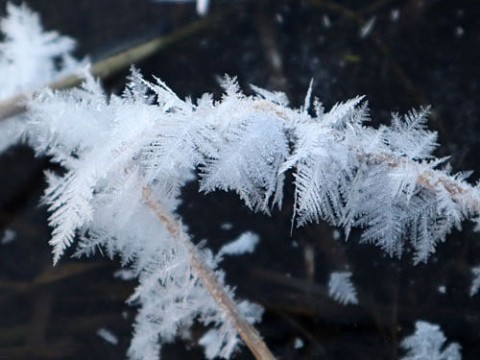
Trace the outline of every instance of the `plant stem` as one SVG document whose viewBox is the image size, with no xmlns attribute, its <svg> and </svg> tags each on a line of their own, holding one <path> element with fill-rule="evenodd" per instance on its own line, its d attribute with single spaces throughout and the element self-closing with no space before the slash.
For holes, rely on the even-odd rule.
<svg viewBox="0 0 480 360">
<path fill-rule="evenodd" d="M 224 314 L 230 319 L 238 333 L 257 360 L 275 360 L 275 358 L 263 340 L 258 332 L 245 318 L 239 311 L 235 303 L 218 281 L 216 276 L 210 267 L 206 265 L 201 255 L 186 233 L 182 229 L 181 224 L 177 221 L 159 204 L 151 198 L 151 189 L 147 187 L 143 192 L 144 199 L 147 205 L 156 215 L 161 222 L 164 223 L 170 235 L 179 241 L 187 248 L 191 258 L 191 263 L 197 274 L 202 281 L 205 287 Z"/>
</svg>

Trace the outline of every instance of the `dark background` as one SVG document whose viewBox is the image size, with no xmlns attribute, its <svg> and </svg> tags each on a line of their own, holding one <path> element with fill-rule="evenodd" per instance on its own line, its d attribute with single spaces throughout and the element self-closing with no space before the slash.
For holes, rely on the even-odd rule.
<svg viewBox="0 0 480 360">
<path fill-rule="evenodd" d="M 183 39 L 137 65 L 147 77 L 155 73 L 182 97 L 211 92 L 219 96 L 218 77 L 224 74 L 236 75 L 246 92 L 250 83 L 272 90 L 285 91 L 294 106 L 301 106 L 311 78 L 314 92 L 327 107 L 358 94 L 366 95 L 370 105 L 373 126 L 390 121 L 388 114 L 430 104 L 432 108 L 430 126 L 439 132 L 439 156 L 450 155 L 454 170 L 474 169 L 473 182 L 480 173 L 479 150 L 480 4 L 477 0 L 339 1 L 306 0 L 302 1 L 213 1 L 206 27 L 187 39 Z M 333 239 L 333 229 L 323 224 L 309 225 L 290 234 L 291 189 L 287 189 L 284 210 L 269 217 L 250 213 L 234 194 L 198 195 L 195 184 L 187 186 L 181 212 L 196 242 L 205 238 L 214 250 L 248 229 L 262 236 L 256 253 L 226 261 L 227 282 L 236 285 L 239 296 L 264 305 L 266 312 L 259 329 L 278 359 L 398 359 L 403 354 L 398 346 L 401 339 L 412 333 L 417 319 L 439 324 L 449 340 L 461 343 L 463 359 L 480 358 L 480 295 L 470 298 L 471 267 L 480 264 L 479 236 L 466 223 L 463 232 L 454 232 L 427 264 L 413 265 L 410 251 L 401 259 L 389 259 L 380 249 L 357 243 L 354 235 L 348 242 Z M 16 231 L 16 240 L 0 247 L 0 359 L 124 359 L 130 339 L 135 309 L 124 304 L 136 283 L 113 279 L 118 265 L 99 256 L 93 259 L 65 259 L 52 269 L 46 209 L 37 205 L 44 188 L 43 171 L 49 167 L 47 159 L 35 159 L 31 151 L 18 145 L 1 156 L 0 228 Z M 41 14 L 46 29 L 54 29 L 78 39 L 78 55 L 97 60 L 161 34 L 171 34 L 185 25 L 199 20 L 192 4 L 157 4 L 148 0 L 31 0 L 26 3 Z M 359 306 L 341 306 L 329 299 L 325 288 L 330 271 L 353 270 L 353 281 L 359 292 Z M 165 346 L 162 355 L 164 359 L 202 359 L 202 351 L 194 342 Z M 104 81 L 106 88 L 120 93 L 127 71 Z M 118 336 L 119 345 L 111 345 L 95 334 L 103 326 Z M 360 29 L 374 16 L 376 20 L 372 32 L 365 38 L 359 37 Z M 191 334 L 195 341 L 205 330 L 195 326 Z M 246 349 L 238 353 L 237 359 L 253 358 Z M 297 337 L 305 343 L 302 349 L 293 349 Z M 230 230 L 221 227 L 227 222 L 233 224 Z M 5 1 L 0 1 L 0 12 L 4 13 Z M 394 11 L 400 12 L 397 20 L 391 19 Z"/>
</svg>

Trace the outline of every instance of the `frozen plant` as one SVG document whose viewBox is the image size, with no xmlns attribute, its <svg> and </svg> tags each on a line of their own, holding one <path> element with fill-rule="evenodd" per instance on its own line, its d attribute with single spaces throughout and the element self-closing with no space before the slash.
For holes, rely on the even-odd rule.
<svg viewBox="0 0 480 360">
<path fill-rule="evenodd" d="M 30 100 L 26 135 L 37 154 L 45 154 L 65 168 L 64 174 L 49 174 L 45 202 L 49 205 L 54 261 L 58 261 L 66 249 L 77 239 L 77 255 L 88 255 L 100 248 L 111 257 L 118 254 L 139 279 L 140 284 L 130 301 L 140 305 L 129 355 L 133 359 L 155 358 L 161 344 L 187 334 L 194 318 L 215 327 L 200 340 L 209 358 L 217 356 L 230 357 L 238 341 L 233 319 L 211 296 L 210 285 L 201 277 L 206 268 L 216 270 L 221 256 L 214 256 L 203 244 L 200 248 L 193 245 L 176 212 L 181 187 L 196 174 L 202 192 L 221 190 L 236 192 L 252 210 L 268 213 L 276 206 L 282 206 L 285 173 L 293 170 L 295 191 L 294 221 L 298 226 L 322 220 L 349 230 L 355 225 L 364 228 L 362 241 L 376 244 L 392 255 L 401 255 L 409 238 L 415 262 L 425 261 L 454 226 L 458 227 L 463 219 L 478 217 L 479 190 L 465 181 L 462 174 L 452 175 L 447 167 L 440 167 L 446 161 L 432 156 L 437 134 L 426 130 L 425 123 L 428 110 L 413 111 L 403 117 L 394 114 L 391 126 L 367 127 L 368 109 L 361 96 L 338 104 L 327 112 L 316 98 L 311 105 L 309 90 L 304 106 L 298 109 L 290 108 L 284 94 L 271 92 L 255 87 L 257 95 L 246 96 L 240 90 L 235 79 L 226 77 L 222 83 L 225 93 L 219 102 L 207 94 L 195 101 L 181 99 L 161 81 L 148 82 L 135 70 L 122 96 L 107 95 L 89 75 L 81 89 L 59 92 L 47 90 Z M 261 312 L 258 306 L 242 302 L 237 305 L 247 322 L 257 321 Z M 217 269 L 215 277 L 223 285 L 223 274 Z M 249 239 L 245 247 L 252 248 L 253 242 Z M 234 294 L 226 287 L 227 297 Z"/>
<path fill-rule="evenodd" d="M 207 358 L 231 357 L 240 341 L 238 335 L 256 345 L 251 348 L 257 358 L 273 359 L 267 348 L 260 356 L 261 339 L 250 324 L 260 320 L 262 308 L 246 301 L 233 301 L 234 291 L 226 285 L 219 264 L 224 255 L 253 251 L 258 240 L 252 233 L 214 254 L 204 243 L 194 245 L 177 211 L 182 187 L 193 178 L 199 180 L 201 192 L 235 191 L 250 209 L 267 213 L 282 206 L 285 175 L 293 172 L 295 195 L 292 222 L 297 226 L 323 221 L 344 229 L 347 235 L 353 227 L 363 228 L 361 241 L 375 244 L 392 256 L 400 256 L 407 249 L 412 252 L 414 263 L 426 261 L 452 229 L 468 218 L 478 222 L 480 207 L 480 189 L 467 183 L 465 174 L 452 174 L 445 160 L 435 158 L 436 134 L 426 128 L 427 109 L 412 111 L 405 116 L 393 115 L 391 124 L 375 128 L 367 126 L 369 116 L 366 101 L 358 97 L 339 103 L 326 112 L 318 98 L 311 99 L 311 87 L 301 108 L 292 108 L 284 94 L 253 87 L 255 95 L 244 95 L 234 78 L 225 77 L 223 81 L 224 94 L 219 101 L 207 93 L 197 100 L 183 100 L 159 80 L 148 82 L 134 70 L 122 96 L 108 95 L 88 73 L 82 88 L 65 91 L 45 90 L 30 98 L 26 123 L 14 122 L 13 129 L 24 134 L 30 146 L 64 168 L 64 173 L 47 173 L 48 187 L 43 200 L 49 206 L 54 263 L 75 243 L 76 255 L 90 255 L 100 249 L 109 257 L 119 256 L 128 276 L 138 277 L 139 285 L 129 301 L 139 307 L 133 339 L 129 351 L 130 359 L 157 359 L 162 345 L 180 337 L 189 337 L 189 328 L 197 320 L 210 328 L 198 342 L 204 346 Z M 19 80 L 16 91 L 32 89 L 62 73 L 62 67 L 51 73 L 49 64 L 68 63 L 72 43 L 55 34 L 34 37 L 45 49 L 42 63 L 50 77 L 29 85 Z M 19 24 L 28 24 L 42 34 L 38 19 L 25 9 L 19 17 L 14 6 L 10 17 L 15 18 L 10 47 L 19 51 L 7 65 L 22 64 L 24 50 Z M 332 274 L 331 293 L 344 302 L 356 303 L 356 295 L 347 273 Z M 441 352 L 443 342 L 436 331 L 421 323 L 416 328 L 429 334 L 440 356 L 456 354 L 452 346 Z M 404 341 L 406 349 L 413 349 L 416 336 Z"/>
<path fill-rule="evenodd" d="M 46 91 L 31 101 L 26 135 L 37 152 L 49 155 L 67 170 L 63 175 L 48 174 L 49 185 L 45 197 L 51 212 L 50 223 L 54 229 L 51 241 L 56 262 L 73 240 L 76 232 L 80 236 L 76 254 L 89 254 L 101 247 L 109 256 L 120 255 L 125 266 L 129 266 L 139 279 L 140 284 L 130 301 L 141 306 L 136 321 L 134 338 L 129 353 L 131 359 L 149 359 L 158 356 L 160 344 L 172 341 L 178 335 L 186 336 L 194 318 L 214 327 L 200 343 L 205 346 L 207 358 L 219 356 L 229 358 L 238 344 L 237 331 L 233 325 L 234 321 L 209 294 L 209 284 L 205 284 L 203 271 L 223 284 L 223 275 L 220 270 L 213 273 L 221 256 L 216 257 L 205 248 L 196 248 L 190 241 L 180 221 L 174 215 L 181 186 L 190 178 L 193 167 L 203 161 L 194 148 L 202 139 L 195 139 L 196 131 L 211 131 L 201 127 L 192 105 L 179 99 L 161 83 L 151 84 L 144 81 L 135 71 L 122 97 L 108 96 L 90 76 L 83 88 L 61 93 Z M 259 306 L 244 301 L 238 303 L 237 312 L 249 322 L 257 322 L 262 312 Z M 245 251 L 253 246 L 254 237 L 249 235 Z M 147 96 L 147 90 L 153 90 L 157 97 L 157 104 L 152 96 Z M 232 298 L 233 292 L 225 286 L 226 296 Z M 179 117 L 174 115 L 181 109 L 187 112 Z"/>
</svg>

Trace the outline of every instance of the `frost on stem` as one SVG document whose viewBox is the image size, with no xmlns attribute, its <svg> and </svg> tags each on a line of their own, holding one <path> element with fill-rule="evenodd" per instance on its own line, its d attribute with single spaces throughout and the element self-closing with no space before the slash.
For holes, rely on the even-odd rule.
<svg viewBox="0 0 480 360">
<path fill-rule="evenodd" d="M 69 75 L 84 64 L 72 58 L 72 53 L 75 47 L 75 41 L 69 37 L 61 35 L 54 31 L 44 31 L 41 24 L 38 14 L 29 9 L 25 4 L 18 6 L 8 3 L 6 7 L 6 16 L 0 20 L 0 29 L 2 41 L 0 45 L 0 103 L 15 96 L 24 95 L 64 76 Z M 18 142 L 24 129 L 24 121 L 18 117 L 7 119 L 0 122 L 0 152 Z"/>
<path fill-rule="evenodd" d="M 392 255 L 402 255 L 407 241 L 414 251 L 414 262 L 426 261 L 439 242 L 465 219 L 478 217 L 480 200 L 479 187 L 469 185 L 462 174 L 451 174 L 443 159 L 436 159 L 432 153 L 436 146 L 436 134 L 426 129 L 427 108 L 411 112 L 405 116 L 393 115 L 391 125 L 374 128 L 366 125 L 369 118 L 367 104 L 361 96 L 338 104 L 327 112 L 316 98 L 310 106 L 310 95 L 301 109 L 289 108 L 285 95 L 255 88 L 257 95 L 247 96 L 241 92 L 235 79 L 226 77 L 222 84 L 225 92 L 218 102 L 209 93 L 194 101 L 181 99 L 161 81 L 148 82 L 135 70 L 122 96 L 108 96 L 90 76 L 81 88 L 60 92 L 47 90 L 30 101 L 26 133 L 30 143 L 39 153 L 46 154 L 66 169 L 63 174 L 50 174 L 44 200 L 49 206 L 55 262 L 77 237 L 77 254 L 90 254 L 100 247 L 111 257 L 117 253 L 139 278 L 140 284 L 131 300 L 140 306 L 130 353 L 132 359 L 156 357 L 162 343 L 172 341 L 176 335 L 186 336 L 194 318 L 213 326 L 215 333 L 208 333 L 201 342 L 207 347 L 207 355 L 228 357 L 237 341 L 230 321 L 209 295 L 192 265 L 191 253 L 152 212 L 142 195 L 144 187 L 152 189 L 152 198 L 161 203 L 167 214 L 175 219 L 181 187 L 197 172 L 202 192 L 222 190 L 236 192 L 252 210 L 268 213 L 276 206 L 281 208 L 286 171 L 293 171 L 295 191 L 294 218 L 298 226 L 323 220 L 346 229 L 347 235 L 352 227 L 363 227 L 362 241 L 376 244 Z M 210 268 L 215 269 L 219 258 L 206 249 L 201 249 L 202 257 Z M 249 307 L 243 316 L 257 320 L 255 307 Z M 223 283 L 222 272 L 217 272 L 218 280 Z"/>
</svg>

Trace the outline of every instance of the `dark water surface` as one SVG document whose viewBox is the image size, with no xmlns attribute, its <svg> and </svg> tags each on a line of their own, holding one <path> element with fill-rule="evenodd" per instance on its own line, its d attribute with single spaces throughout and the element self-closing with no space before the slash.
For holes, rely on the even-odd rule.
<svg viewBox="0 0 480 360">
<path fill-rule="evenodd" d="M 427 104 L 432 106 L 431 127 L 439 131 L 440 155 L 450 155 L 455 170 L 475 169 L 473 180 L 480 174 L 480 88 L 480 2 L 440 0 L 378 1 L 213 1 L 211 16 L 218 16 L 209 27 L 138 64 L 144 74 L 156 74 L 181 96 L 197 96 L 207 91 L 219 95 L 218 77 L 226 73 L 236 75 L 246 92 L 250 83 L 269 89 L 285 91 L 295 107 L 302 104 L 310 79 L 314 79 L 313 92 L 328 106 L 362 93 L 368 97 L 374 125 L 387 122 L 392 111 L 401 112 Z M 233 259 L 226 263 L 227 281 L 236 285 L 240 296 L 264 305 L 266 312 L 259 329 L 274 353 L 281 359 L 398 359 L 403 355 L 398 346 L 401 339 L 412 333 L 417 319 L 440 324 L 448 340 L 461 343 L 463 359 L 480 359 L 480 295 L 470 298 L 471 267 L 480 264 L 480 237 L 466 223 L 463 231 L 452 234 L 427 264 L 413 266 L 409 252 L 402 260 L 387 258 L 380 249 L 356 243 L 354 236 L 349 242 L 334 240 L 332 229 L 323 224 L 306 226 L 290 235 L 291 191 L 287 189 L 285 209 L 268 217 L 250 213 L 234 195 L 225 193 L 198 196 L 195 184 L 185 188 L 185 201 L 181 211 L 196 240 L 206 239 L 215 249 L 248 229 L 258 233 L 262 240 L 255 254 Z M 44 187 L 43 171 L 50 167 L 45 159 L 35 159 L 28 149 L 16 147 L 1 156 L 0 231 L 11 230 L 16 233 L 15 241 L 0 246 L 0 359 L 123 359 L 129 343 L 135 310 L 124 303 L 136 284 L 113 279 L 118 264 L 102 259 L 65 259 L 52 269 L 46 209 L 37 206 Z M 94 60 L 157 35 L 172 32 L 181 26 L 198 20 L 193 5 L 159 5 L 147 0 L 34 0 L 26 2 L 41 14 L 47 29 L 56 29 L 77 39 L 79 55 L 89 54 Z M 359 292 L 360 306 L 342 306 L 329 299 L 325 288 L 330 272 L 347 268 L 353 271 L 353 280 Z M 202 351 L 196 345 L 179 343 L 163 349 L 163 359 L 203 359 Z M 118 345 L 109 344 L 95 333 L 101 328 L 107 328 L 118 337 Z M 106 81 L 106 86 L 117 93 L 122 88 L 126 72 Z M 375 22 L 371 32 L 364 37 L 360 35 L 362 26 L 374 18 Z M 196 340 L 204 331 L 195 326 L 191 335 Z M 250 353 L 243 349 L 236 358 L 251 359 Z M 296 339 L 301 339 L 304 346 L 295 350 Z M 221 226 L 230 222 L 231 228 Z"/>
</svg>

